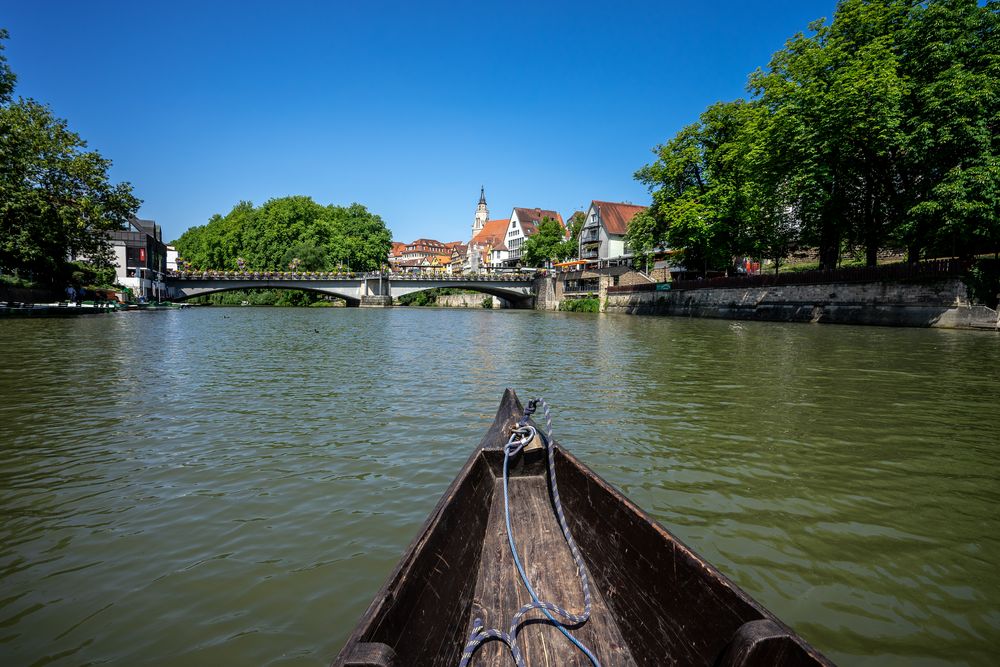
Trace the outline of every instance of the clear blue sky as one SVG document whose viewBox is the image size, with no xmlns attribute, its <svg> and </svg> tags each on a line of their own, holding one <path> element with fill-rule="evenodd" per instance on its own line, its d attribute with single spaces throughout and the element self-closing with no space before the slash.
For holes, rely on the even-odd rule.
<svg viewBox="0 0 1000 667">
<path fill-rule="evenodd" d="M 832 16 L 835 0 L 744 2 L 455 2 L 108 2 L 63 2 L 8 2 L 0 16 L 0 24 L 11 31 L 6 54 L 19 79 L 16 94 L 45 102 L 95 149 L 114 161 L 112 178 L 131 182 L 144 203 L 139 215 L 159 221 L 168 240 L 244 199 L 260 204 L 272 197 L 303 193 L 324 204 L 360 202 L 382 216 L 398 241 L 427 236 L 444 241 L 468 238 L 481 183 L 485 184 L 491 217 L 507 217 L 513 206 L 552 208 L 566 215 L 595 199 L 649 202 L 648 192 L 632 178 L 635 170 L 652 159 L 651 149 L 694 120 L 709 103 L 743 96 L 747 75 L 813 19 Z"/>
</svg>

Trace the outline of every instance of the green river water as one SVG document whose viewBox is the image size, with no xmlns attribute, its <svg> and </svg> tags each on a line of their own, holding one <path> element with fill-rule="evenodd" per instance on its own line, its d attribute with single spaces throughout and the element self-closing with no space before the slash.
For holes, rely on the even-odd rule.
<svg viewBox="0 0 1000 667">
<path fill-rule="evenodd" d="M 203 308 L 177 312 L 125 313 L 74 320 L 0 320 L 0 665 L 154 664 L 159 665 L 320 665 L 328 663 L 491 420 L 505 385 L 553 404 L 557 439 L 835 661 L 847 665 L 996 665 L 1000 630 L 1000 336 L 985 332 L 892 329 L 484 310 Z"/>
</svg>

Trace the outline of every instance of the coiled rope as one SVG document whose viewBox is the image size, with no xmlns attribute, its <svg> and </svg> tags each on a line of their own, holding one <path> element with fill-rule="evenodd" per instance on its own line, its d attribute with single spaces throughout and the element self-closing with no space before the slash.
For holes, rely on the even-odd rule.
<svg viewBox="0 0 1000 667">
<path fill-rule="evenodd" d="M 552 615 L 557 614 L 573 625 L 584 623 L 590 618 L 592 605 L 588 579 L 580 552 L 567 526 L 557 487 L 555 471 L 551 413 L 548 405 L 542 398 L 530 400 L 504 448 L 503 481 L 505 519 L 509 546 L 520 577 L 533 601 L 522 606 L 513 617 L 508 632 L 493 628 L 485 628 L 482 618 L 475 618 L 469 640 L 464 648 L 459 667 L 467 667 L 474 653 L 481 644 L 490 639 L 502 640 L 508 647 L 517 667 L 526 667 L 523 656 L 517 643 L 517 637 L 522 619 L 533 609 L 540 609 L 556 628 L 584 653 L 595 667 L 600 667 L 600 663 L 590 650 L 574 637 L 564 625 Z M 546 424 L 546 435 L 542 440 L 547 450 L 549 481 L 553 502 L 560 527 L 574 559 L 584 596 L 584 612 L 579 615 L 572 613 L 553 603 L 541 600 L 529 581 L 519 556 L 511 527 L 508 482 L 508 467 L 510 459 L 521 451 L 538 433 L 528 422 L 540 402 L 543 408 Z"/>
</svg>

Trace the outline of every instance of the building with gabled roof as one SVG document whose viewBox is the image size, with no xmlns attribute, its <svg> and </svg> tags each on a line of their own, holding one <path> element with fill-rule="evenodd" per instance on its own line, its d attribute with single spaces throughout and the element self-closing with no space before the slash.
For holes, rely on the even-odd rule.
<svg viewBox="0 0 1000 667">
<path fill-rule="evenodd" d="M 456 274 L 462 273 L 468 256 L 468 244 L 462 244 L 452 248 L 451 263 L 451 273 Z"/>
<path fill-rule="evenodd" d="M 557 211 L 547 209 L 515 207 L 512 211 L 511 217 L 504 235 L 504 242 L 509 250 L 504 262 L 512 267 L 520 264 L 524 241 L 537 232 L 539 224 L 546 218 L 556 220 L 565 231 L 565 225 L 561 216 Z"/>
<path fill-rule="evenodd" d="M 432 239 L 421 238 L 405 245 L 402 256 L 404 260 L 428 258 L 446 254 L 450 256 L 450 250 L 442 242 Z"/>
<path fill-rule="evenodd" d="M 388 256 L 388 262 L 391 267 L 395 267 L 403 259 L 403 255 L 405 250 L 406 244 L 401 242 L 392 241 L 391 247 Z"/>
<path fill-rule="evenodd" d="M 586 219 L 579 236 L 579 259 L 584 260 L 603 260 L 631 256 L 624 238 L 631 220 L 648 207 L 624 202 L 609 202 L 593 200 L 586 214 Z"/>
</svg>

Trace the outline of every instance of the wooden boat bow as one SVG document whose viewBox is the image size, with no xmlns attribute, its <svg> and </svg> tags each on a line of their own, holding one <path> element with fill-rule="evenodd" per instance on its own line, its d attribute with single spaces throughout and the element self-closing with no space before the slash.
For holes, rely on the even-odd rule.
<svg viewBox="0 0 1000 667">
<path fill-rule="evenodd" d="M 602 665 L 703 665 L 707 667 L 740 667 L 832 665 L 821 654 L 617 490 L 564 449 L 553 442 L 556 475 L 568 525 L 585 561 L 593 597 L 593 613 L 587 622 L 570 630 L 599 657 Z M 484 617 L 488 627 L 502 627 L 529 598 L 513 566 L 504 528 L 501 480 L 505 443 L 525 411 L 513 390 L 505 390 L 493 422 L 369 606 L 332 664 L 336 667 L 456 666 L 475 617 Z M 511 524 L 534 586 L 568 608 L 583 608 L 576 571 L 553 513 L 546 478 L 544 451 L 522 452 L 510 464 Z M 589 661 L 543 618 L 525 620 L 518 638 L 527 665 L 591 665 Z M 477 650 L 472 665 L 513 665 L 509 652 L 501 642 L 488 642 Z"/>
</svg>

